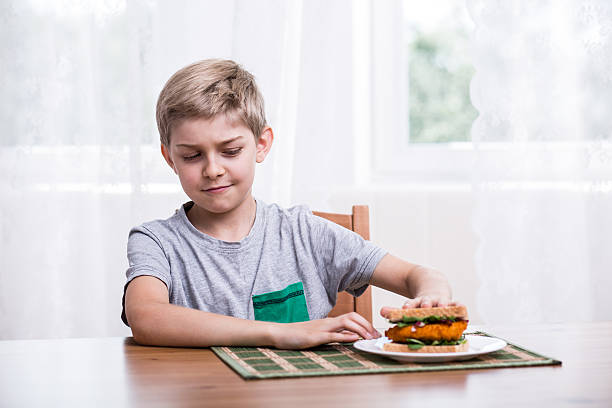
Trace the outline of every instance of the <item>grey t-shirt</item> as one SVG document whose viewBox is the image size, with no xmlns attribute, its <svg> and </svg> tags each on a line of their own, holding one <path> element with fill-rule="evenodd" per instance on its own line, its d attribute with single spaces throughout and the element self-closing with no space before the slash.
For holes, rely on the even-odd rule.
<svg viewBox="0 0 612 408">
<path fill-rule="evenodd" d="M 385 254 L 383 250 L 351 231 L 325 219 L 313 215 L 307 207 L 301 206 L 284 209 L 275 204 L 268 205 L 257 199 L 256 218 L 249 234 L 239 242 L 229 242 L 217 239 L 199 231 L 189 221 L 186 214 L 193 202 L 185 203 L 171 218 L 145 223 L 132 229 L 129 234 L 127 252 L 129 262 L 126 287 L 134 277 L 148 275 L 160 279 L 168 288 L 170 303 L 200 310 L 247 319 L 254 319 L 253 296 L 281 290 L 298 282 L 302 283 L 309 319 L 325 318 L 335 304 L 338 292 L 346 291 L 358 297 L 365 291 L 375 268 Z M 128 324 L 123 310 L 121 319 Z"/>
</svg>

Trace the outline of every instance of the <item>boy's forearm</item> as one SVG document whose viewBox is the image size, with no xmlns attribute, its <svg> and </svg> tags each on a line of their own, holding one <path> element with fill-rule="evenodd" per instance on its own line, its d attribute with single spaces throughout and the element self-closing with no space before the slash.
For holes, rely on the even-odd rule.
<svg viewBox="0 0 612 408">
<path fill-rule="evenodd" d="M 375 269 L 372 277 L 370 283 L 374 285 L 399 294 L 409 298 L 416 298 L 422 296 L 435 297 L 436 299 L 451 300 L 451 290 L 448 281 L 444 275 L 436 270 L 408 262 L 389 254 L 387 254 L 379 263 Z"/>
<path fill-rule="evenodd" d="M 275 323 L 246 320 L 163 303 L 152 303 L 140 306 L 130 314 L 130 323 L 135 341 L 140 344 L 149 345 L 188 347 L 205 347 L 217 345 L 256 346 L 269 346 L 274 344 L 273 333 Z"/>
<path fill-rule="evenodd" d="M 182 307 L 166 303 L 149 303 L 145 305 L 141 304 L 131 310 L 128 316 L 136 342 L 143 345 L 175 346 L 181 347 L 236 346 L 271 346 L 282 349 L 303 349 L 331 342 L 350 342 L 358 340 L 360 336 L 371 339 L 380 335 L 369 321 L 355 312 L 345 314 L 335 317 L 291 323 L 281 323 L 254 321 L 225 316 Z"/>
</svg>

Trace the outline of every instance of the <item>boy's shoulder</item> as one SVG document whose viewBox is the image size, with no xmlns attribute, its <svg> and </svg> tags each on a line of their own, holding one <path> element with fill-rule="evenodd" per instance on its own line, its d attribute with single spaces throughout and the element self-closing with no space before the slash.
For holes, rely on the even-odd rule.
<svg viewBox="0 0 612 408">
<path fill-rule="evenodd" d="M 174 213 L 169 217 L 165 219 L 157 219 L 144 222 L 132 228 L 130 232 L 142 232 L 157 235 L 164 235 L 170 233 L 174 233 L 177 229 L 181 229 L 181 211 L 184 211 L 184 206 L 187 204 L 183 204 L 179 209 L 176 209 Z"/>
<path fill-rule="evenodd" d="M 262 213 L 267 222 L 268 223 L 273 222 L 295 226 L 300 225 L 307 225 L 312 227 L 322 221 L 325 222 L 325 220 L 321 219 L 313 214 L 309 206 L 304 204 L 294 205 L 290 207 L 283 207 L 278 204 L 274 203 L 269 204 L 258 201 L 258 205 L 262 204 L 263 209 Z"/>
<path fill-rule="evenodd" d="M 260 200 L 257 200 L 258 205 L 262 205 L 263 209 L 268 216 L 270 215 L 277 216 L 285 218 L 295 218 L 311 215 L 312 213 L 310 209 L 307 205 L 296 205 L 289 207 L 281 207 L 279 204 L 273 203 L 268 204 Z"/>
<path fill-rule="evenodd" d="M 315 215 L 308 205 L 302 204 L 284 208 L 277 204 L 265 204 L 264 208 L 267 227 L 266 228 L 274 231 L 279 230 L 291 230 L 295 233 L 308 235 L 313 234 L 317 235 L 324 234 L 342 234 L 346 232 L 345 228 L 327 219 Z"/>
</svg>

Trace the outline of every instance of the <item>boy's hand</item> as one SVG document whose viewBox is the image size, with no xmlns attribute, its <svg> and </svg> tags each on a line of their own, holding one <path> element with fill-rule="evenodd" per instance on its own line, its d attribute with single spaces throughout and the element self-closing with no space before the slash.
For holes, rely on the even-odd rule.
<svg viewBox="0 0 612 408">
<path fill-rule="evenodd" d="M 274 347 L 281 349 L 303 349 L 323 344 L 334 342 L 351 342 L 359 340 L 360 338 L 369 339 L 381 337 L 380 335 L 366 319 L 357 313 L 353 312 L 339 316 L 304 322 L 294 323 L 280 323 L 273 326 L 272 338 Z"/>
<path fill-rule="evenodd" d="M 460 304 L 456 301 L 452 301 L 448 298 L 443 296 L 426 296 L 419 296 L 413 299 L 407 299 L 403 304 L 402 308 L 406 309 L 411 308 L 423 308 L 438 307 L 455 306 Z"/>
<path fill-rule="evenodd" d="M 410 298 L 405 301 L 402 307 L 403 309 L 418 308 L 444 307 L 449 306 L 458 306 L 463 305 L 456 301 L 451 301 L 447 298 L 442 296 L 419 296 L 411 300 Z M 397 308 L 387 307 L 386 306 L 381 308 L 380 314 L 384 317 L 386 317 L 389 310 Z"/>
<path fill-rule="evenodd" d="M 372 285 L 406 296 L 408 300 L 404 303 L 403 308 L 420 308 L 441 307 L 459 305 L 455 302 L 451 301 L 452 295 L 451 289 L 447 279 L 441 272 L 433 269 L 404 261 L 387 253 L 378 264 L 370 281 Z M 398 308 L 383 307 L 380 314 L 385 318 L 390 309 Z"/>
</svg>

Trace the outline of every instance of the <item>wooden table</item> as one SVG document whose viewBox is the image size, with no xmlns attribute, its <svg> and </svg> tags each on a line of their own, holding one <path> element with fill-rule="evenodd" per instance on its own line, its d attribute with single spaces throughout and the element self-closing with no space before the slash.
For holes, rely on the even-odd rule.
<svg viewBox="0 0 612 408">
<path fill-rule="evenodd" d="M 408 406 L 427 407 L 523 406 L 556 407 L 565 406 L 612 407 L 612 322 L 578 324 L 511 327 L 485 327 L 484 330 L 545 355 L 562 360 L 563 366 L 368 375 L 363 375 L 245 381 L 226 366 L 208 349 L 191 349 L 142 347 L 134 344 L 131 338 L 111 338 L 5 341 L 0 342 L 0 407 L 43 406 L 47 407 L 88 406 L 120 407 L 125 406 L 168 407 L 197 406 L 226 407 L 384 407 Z"/>
</svg>

